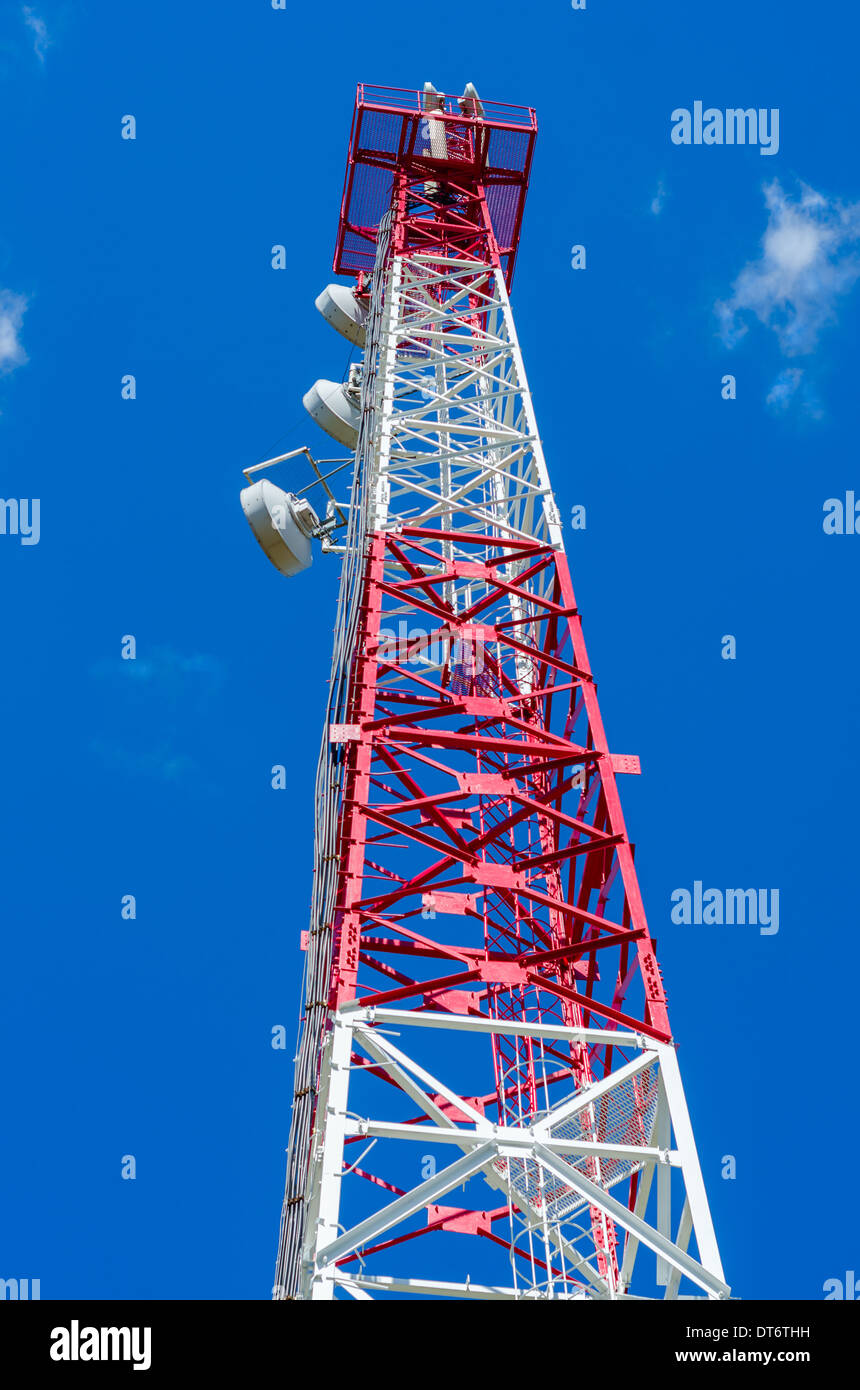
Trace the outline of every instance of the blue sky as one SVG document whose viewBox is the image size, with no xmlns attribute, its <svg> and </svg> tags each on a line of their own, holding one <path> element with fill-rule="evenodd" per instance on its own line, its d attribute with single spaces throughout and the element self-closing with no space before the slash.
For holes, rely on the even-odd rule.
<svg viewBox="0 0 860 1390">
<path fill-rule="evenodd" d="M 339 573 L 329 557 L 289 584 L 263 561 L 237 504 L 243 466 L 304 443 L 328 453 L 300 401 L 314 377 L 341 377 L 348 353 L 312 307 L 330 272 L 355 82 L 460 90 L 471 79 L 485 98 L 536 106 L 540 131 L 512 300 L 560 510 L 586 506 L 587 529 L 567 532 L 575 585 L 612 746 L 641 755 L 644 775 L 622 788 L 727 1276 L 741 1297 L 821 1298 L 823 1282 L 857 1265 L 857 1210 L 823 1207 L 810 1188 L 823 1175 L 832 1191 L 856 1133 L 851 937 L 857 928 L 858 673 L 856 599 L 860 536 L 824 534 L 823 503 L 860 488 L 856 449 L 860 238 L 855 13 L 834 1 L 689 4 L 498 2 L 449 30 L 396 3 L 272 9 L 269 0 L 179 6 L 8 2 L 0 15 L 0 496 L 41 501 L 39 544 L 0 534 L 3 596 L 2 773 L 4 1134 L 0 1142 L 0 1277 L 40 1277 L 44 1297 L 267 1298 L 272 1282 L 290 1104 L 292 1053 L 271 1050 L 272 1026 L 296 1033 L 300 956 L 311 883 L 312 790 Z M 780 889 L 780 932 L 670 922 L 670 894 L 694 884 Z M 672 144 L 671 112 L 696 102 L 780 110 L 780 149 Z M 289 270 L 271 269 L 272 245 L 286 245 Z M 288 767 L 286 791 L 269 786 L 274 763 Z M 136 1155 L 136 1181 L 120 1179 L 122 1155 Z M 137 661 L 119 659 L 125 634 L 136 637 Z M 121 919 L 122 895 L 136 895 L 136 920 Z M 124 374 L 135 374 L 137 399 L 120 399 Z M 723 635 L 736 636 L 737 660 L 721 659 Z M 119 138 L 124 115 L 136 116 L 137 139 Z M 586 270 L 570 269 L 575 244 L 587 247 Z M 725 1154 L 736 1156 L 737 1178 L 720 1178 Z M 736 400 L 720 395 L 725 374 L 736 376 Z"/>
</svg>

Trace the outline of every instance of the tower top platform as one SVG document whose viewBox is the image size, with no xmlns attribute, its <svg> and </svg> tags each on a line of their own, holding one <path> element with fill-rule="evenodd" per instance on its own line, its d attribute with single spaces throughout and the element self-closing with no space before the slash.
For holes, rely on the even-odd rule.
<svg viewBox="0 0 860 1390">
<path fill-rule="evenodd" d="M 334 273 L 345 275 L 369 274 L 373 269 L 377 233 L 381 219 L 391 206 L 396 175 L 402 175 L 407 182 L 434 181 L 483 192 L 504 275 L 510 288 L 537 130 L 536 114 L 532 108 L 432 92 L 358 84 L 357 88 L 334 262 Z"/>
</svg>

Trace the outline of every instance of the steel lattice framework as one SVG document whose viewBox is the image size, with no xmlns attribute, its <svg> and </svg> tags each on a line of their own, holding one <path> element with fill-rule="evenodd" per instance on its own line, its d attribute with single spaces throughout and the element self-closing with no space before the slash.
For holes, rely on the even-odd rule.
<svg viewBox="0 0 860 1390">
<path fill-rule="evenodd" d="M 536 125 L 532 111 L 440 101 L 429 115 L 419 94 L 359 88 L 335 265 L 358 274 L 369 305 L 358 443 L 344 556 L 330 700 L 317 783 L 317 862 L 275 1297 L 594 1298 L 728 1296 L 680 1079 L 661 976 L 641 899 L 617 786 L 619 775 L 639 772 L 638 759 L 609 751 L 508 296 Z"/>
</svg>

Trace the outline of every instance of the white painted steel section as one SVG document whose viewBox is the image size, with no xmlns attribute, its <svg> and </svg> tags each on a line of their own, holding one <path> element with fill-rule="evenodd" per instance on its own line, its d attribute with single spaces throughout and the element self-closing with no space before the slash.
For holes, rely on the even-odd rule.
<svg viewBox="0 0 860 1390">
<path fill-rule="evenodd" d="M 494 1126 L 448 1083 L 415 1060 L 378 1028 L 380 1023 L 422 1028 L 429 1017 L 420 1011 L 341 1009 L 327 1044 L 325 1104 L 326 1124 L 315 1151 L 315 1169 L 319 1171 L 306 1250 L 307 1294 L 314 1299 L 332 1298 L 337 1287 L 353 1297 L 418 1293 L 432 1297 L 479 1298 L 613 1298 L 626 1295 L 639 1245 L 647 1246 L 666 1267 L 666 1298 L 676 1298 L 684 1275 L 713 1299 L 728 1296 L 713 1238 L 697 1163 L 672 1046 L 627 1035 L 641 1053 L 585 1092 L 564 1102 L 534 1126 Z M 370 1275 L 337 1268 L 336 1262 L 402 1226 L 455 1188 L 479 1174 L 512 1203 L 522 1224 L 521 1238 L 556 1252 L 543 1265 L 551 1271 L 555 1260 L 566 1261 L 565 1277 L 550 1273 L 542 1284 L 528 1279 L 509 1287 Z M 457 1145 L 464 1155 L 345 1231 L 340 1219 L 340 1192 L 345 1138 L 358 1136 L 391 1142 Z M 586 1227 L 551 1221 L 504 1177 L 505 1159 L 534 1166 L 540 1191 L 561 1184 L 630 1234 L 618 1291 L 609 1288 L 575 1245 Z M 652 1065 L 660 1068 L 660 1103 L 651 1144 L 636 1145 L 560 1138 L 551 1127 L 612 1095 Z M 349 1072 L 356 1064 L 356 1051 L 364 1051 L 428 1117 L 428 1123 L 408 1124 L 378 1116 L 348 1115 Z M 636 1163 L 641 1173 L 639 1196 L 634 1212 L 570 1163 L 584 1157 Z M 673 1172 L 684 1177 L 686 1196 L 676 1242 L 665 1231 L 667 1206 L 659 1204 L 656 1226 L 645 1218 L 653 1172 L 671 1186 Z M 436 1015 L 432 1022 L 453 1032 L 488 1033 L 512 1026 L 508 1022 L 464 1016 Z M 573 1038 L 600 1030 L 555 1028 L 551 1034 Z M 697 1216 L 700 1260 L 687 1251 Z M 456 1109 L 457 1121 L 442 1109 L 436 1097 Z M 668 1147 L 673 1132 L 678 1148 Z"/>
<path fill-rule="evenodd" d="M 675 1051 L 670 1045 L 659 1045 L 661 1076 L 665 1086 L 671 1121 L 682 1162 L 682 1169 L 687 1198 L 690 1203 L 693 1229 L 703 1265 L 720 1280 L 725 1280 L 702 1175 Z"/>
</svg>

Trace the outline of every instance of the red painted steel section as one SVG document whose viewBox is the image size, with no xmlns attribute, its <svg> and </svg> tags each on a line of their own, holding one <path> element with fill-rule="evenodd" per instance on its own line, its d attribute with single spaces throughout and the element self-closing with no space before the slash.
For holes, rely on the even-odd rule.
<svg viewBox="0 0 860 1390">
<path fill-rule="evenodd" d="M 482 188 L 480 219 L 486 223 L 510 289 L 537 129 L 533 109 L 483 100 L 483 118 L 464 115 L 454 97 L 441 95 L 442 108 L 432 116 L 445 126 L 446 159 L 435 158 L 427 132 L 428 113 L 423 110 L 421 92 L 358 84 L 333 268 L 338 274 L 367 275 L 373 270 L 379 222 L 395 200 L 398 181 L 445 183 L 440 191 L 445 198 L 456 188 L 472 193 Z M 442 215 L 451 204 L 437 201 L 435 211 Z M 458 214 L 449 212 L 449 220 L 454 228 Z"/>
<path fill-rule="evenodd" d="M 354 660 L 351 709 L 329 736 L 344 743 L 346 767 L 337 852 L 340 870 L 329 1000 L 332 1011 L 347 1001 L 618 1031 L 624 1029 L 663 1041 L 671 1037 L 663 984 L 644 910 L 617 787 L 617 773 L 639 771 L 637 758 L 610 752 L 565 555 L 544 543 L 486 533 L 405 526 L 370 536 Z M 466 119 L 444 99 L 449 158 L 431 159 L 421 141 L 420 95 L 360 87 L 354 117 L 334 269 L 359 274 L 372 269 L 378 220 L 391 205 L 393 255 L 428 249 L 500 266 L 510 281 L 537 125 L 531 110 L 485 105 L 486 120 Z M 494 1036 L 495 1091 L 471 1102 L 495 1113 L 500 1123 L 522 1123 L 546 1105 L 547 1086 L 569 1079 L 584 1087 L 623 1063 L 626 1053 L 612 1042 L 547 1045 L 553 1071 L 540 1077 L 529 1037 Z M 507 1246 L 490 1225 L 506 1213 L 432 1207 L 425 1226 L 372 1247 L 379 1251 L 432 1230 L 471 1232 Z M 384 627 L 387 612 L 414 617 L 429 640 L 448 643 L 442 669 L 430 670 L 414 660 L 421 646 L 393 650 Z M 618 1272 L 615 1225 L 591 1211 L 592 1232 L 599 1273 L 614 1280 Z M 478 581 L 482 597 L 456 612 L 448 599 L 456 579 Z M 438 913 L 454 923 L 455 941 L 439 939 L 433 924 Z M 492 202 L 493 187 L 509 190 L 505 215 Z M 615 1142 L 643 1142 L 633 1129 L 613 1132 Z M 382 1176 L 356 1169 L 366 1180 L 396 1191 Z"/>
<path fill-rule="evenodd" d="M 361 733 L 350 746 L 339 857 L 343 863 L 330 1006 L 358 997 L 365 1003 L 529 1019 L 605 1029 L 619 1026 L 664 1041 L 670 1034 L 665 995 L 643 908 L 593 679 L 564 555 L 539 544 L 516 546 L 517 559 L 552 568 L 551 602 L 539 605 L 523 585 L 500 580 L 480 606 L 485 645 L 483 672 L 470 678 L 468 694 L 450 659 L 438 676 L 410 680 L 411 666 L 376 656 L 384 607 L 420 587 L 423 616 L 443 630 L 462 631 L 472 614 L 452 612 L 443 589 L 459 565 L 443 560 L 441 544 L 455 533 L 434 532 L 439 553 L 427 554 L 428 532 L 408 527 L 372 538 L 356 654 L 355 708 L 349 716 Z M 535 1065 L 528 1038 L 496 1039 L 497 1094 L 492 1099 L 500 1122 L 538 1111 Z M 519 652 L 507 621 L 493 622 L 493 605 L 509 613 L 512 593 L 529 616 L 542 616 L 543 642 L 529 651 L 535 674 L 534 693 L 523 696 L 509 675 Z M 559 1066 L 583 1085 L 610 1072 L 614 1048 L 602 1045 L 554 1050 Z M 456 893 L 455 915 L 482 932 L 483 946 L 475 946 L 474 931 L 444 944 L 423 928 L 432 895 L 446 915 Z M 494 559 L 512 548 L 490 535 L 471 535 L 477 569 L 493 584 Z M 609 1250 L 596 1228 L 600 1270 L 616 1265 L 612 1224 L 606 1222 Z M 412 587 L 386 582 L 386 560 L 408 563 Z M 407 845 L 412 872 L 397 880 L 397 854 Z M 614 914 L 607 912 L 610 884 L 621 892 Z M 385 683 L 399 675 L 396 692 Z M 514 1078 L 513 1096 L 502 1084 Z"/>
</svg>

